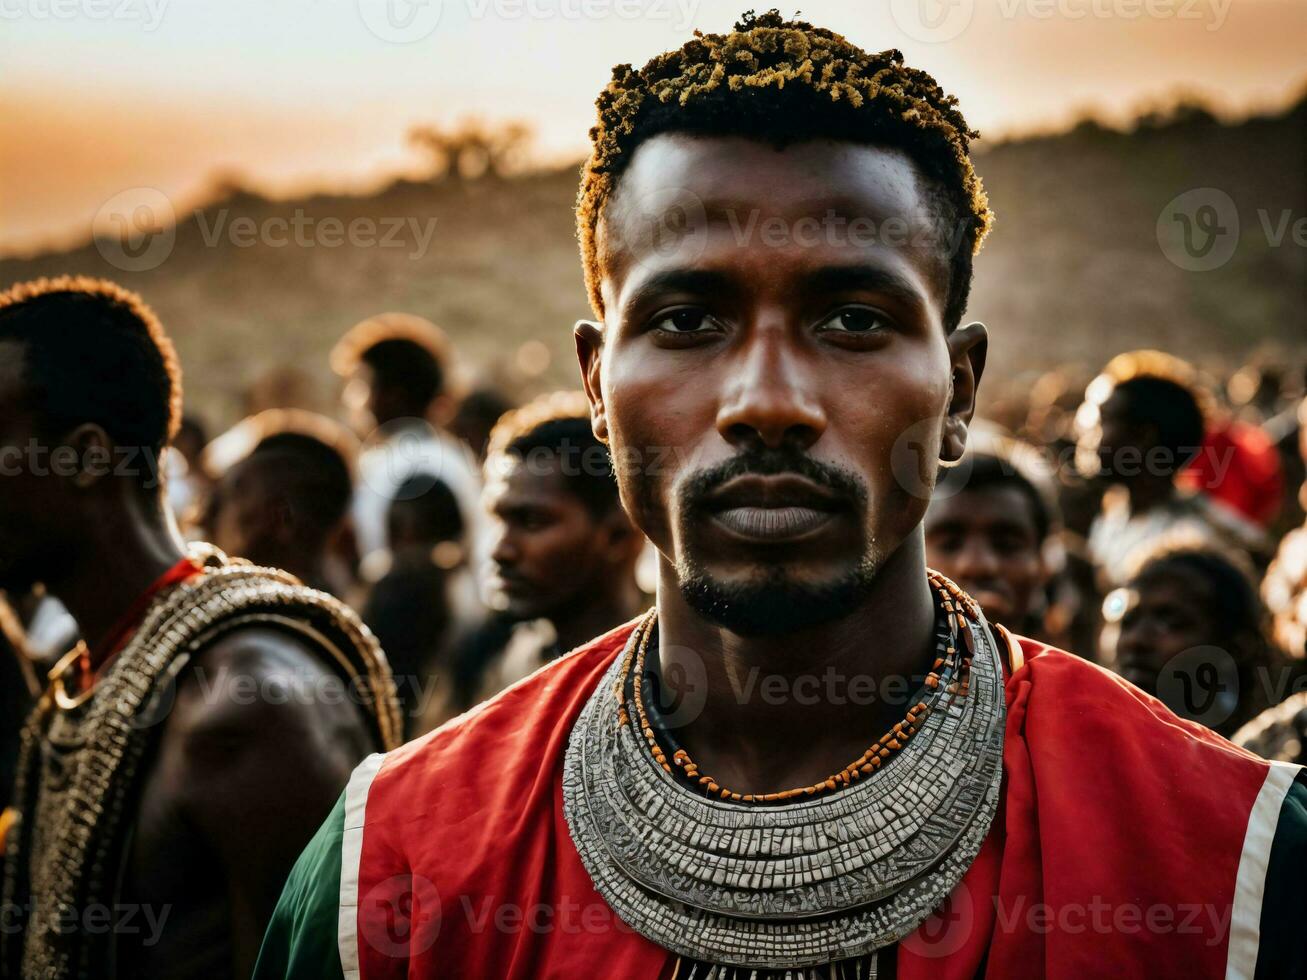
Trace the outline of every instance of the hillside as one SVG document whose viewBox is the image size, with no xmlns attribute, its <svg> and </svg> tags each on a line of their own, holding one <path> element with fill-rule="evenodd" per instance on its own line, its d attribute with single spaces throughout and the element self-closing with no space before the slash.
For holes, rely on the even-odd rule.
<svg viewBox="0 0 1307 980">
<path fill-rule="evenodd" d="M 1003 377 L 1069 360 L 1095 365 L 1122 348 L 1154 344 L 1200 360 L 1235 356 L 1267 343 L 1301 354 L 1306 336 L 1307 248 L 1293 243 L 1293 221 L 1307 221 L 1307 102 L 1285 115 L 1224 126 L 1199 113 L 1121 133 L 1087 124 L 1065 134 L 996 145 L 981 151 L 977 161 L 999 221 L 978 263 L 971 314 L 988 322 L 995 342 L 991 364 Z M 401 309 L 426 315 L 449 330 L 471 366 L 501 368 L 524 340 L 540 339 L 554 354 L 541 385 L 572 382 L 570 325 L 586 312 L 571 215 L 577 173 L 570 169 L 515 178 L 436 183 L 399 182 L 371 197 L 318 197 L 273 201 L 238 191 L 180 219 L 171 253 L 156 269 L 125 273 L 107 262 L 93 242 L 66 252 L 0 260 L 0 283 L 64 272 L 109 276 L 142 293 L 160 313 L 182 352 L 191 402 L 214 420 L 230 420 L 240 411 L 240 393 L 256 376 L 277 365 L 294 365 L 314 375 L 322 400 L 330 396 L 325 354 L 341 331 L 370 312 Z M 1217 188 L 1233 199 L 1239 223 L 1238 246 L 1226 263 L 1211 271 L 1187 271 L 1168 259 L 1158 241 L 1159 216 L 1174 197 L 1195 188 Z M 362 248 L 332 244 L 327 220 L 376 222 L 375 237 L 392 234 L 391 244 Z M 275 230 L 287 245 L 248 244 L 249 224 Z M 286 229 L 293 218 L 307 229 L 308 246 L 297 245 Z M 1229 210 L 1218 210 L 1224 229 Z"/>
</svg>

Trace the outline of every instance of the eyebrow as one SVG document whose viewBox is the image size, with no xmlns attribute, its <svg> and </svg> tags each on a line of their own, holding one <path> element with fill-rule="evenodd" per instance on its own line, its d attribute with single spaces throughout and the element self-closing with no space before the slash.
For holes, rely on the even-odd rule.
<svg viewBox="0 0 1307 980">
<path fill-rule="evenodd" d="M 919 287 L 906 277 L 885 269 L 866 265 L 823 266 L 806 276 L 805 289 L 813 293 L 870 292 L 882 293 L 916 308 L 924 307 L 926 300 Z"/>
<path fill-rule="evenodd" d="M 664 293 L 677 292 L 699 295 L 719 294 L 734 290 L 730 277 L 721 271 L 696 268 L 673 268 L 655 273 L 636 286 L 623 304 L 625 311 L 636 307 Z"/>
</svg>

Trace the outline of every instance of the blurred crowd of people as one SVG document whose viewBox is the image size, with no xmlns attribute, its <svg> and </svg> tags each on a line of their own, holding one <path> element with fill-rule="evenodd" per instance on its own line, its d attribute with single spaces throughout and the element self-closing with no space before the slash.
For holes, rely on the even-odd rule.
<svg viewBox="0 0 1307 980">
<path fill-rule="evenodd" d="M 167 460 L 167 495 L 184 535 L 256 564 L 280 568 L 354 606 L 381 642 L 395 674 L 407 737 L 420 734 L 484 700 L 585 640 L 631 619 L 649 603 L 654 586 L 645 543 L 622 512 L 606 448 L 591 433 L 587 401 L 579 391 L 547 394 L 517 407 L 510 393 L 489 387 L 458 393 L 451 343 L 441 329 L 416 315 L 382 314 L 349 329 L 330 357 L 342 389 L 339 420 L 291 405 L 264 409 L 211 439 L 204 421 L 187 414 Z M 1307 550 L 1307 482 L 1307 372 L 1249 363 L 1220 380 L 1160 351 L 1139 351 L 1116 356 L 1087 384 L 1075 369 L 1060 369 L 998 393 L 963 462 L 943 474 L 924 524 L 929 562 L 975 596 L 996 622 L 1111 668 L 1182 715 L 1259 745 L 1290 759 L 1302 752 L 1295 725 L 1307 724 Z M 0 622 L 9 652 L 0 661 L 6 732 L 0 779 L 11 780 L 17 728 L 49 665 L 77 641 L 77 626 L 55 601 L 37 594 L 10 597 Z"/>
<path fill-rule="evenodd" d="M 408 738 L 423 733 L 496 693 L 573 647 L 635 617 L 649 603 L 654 586 L 647 546 L 621 509 L 607 451 L 591 432 L 588 406 L 581 392 L 555 392 L 515 406 L 511 393 L 488 387 L 457 391 L 452 345 L 442 330 L 416 315 L 382 314 L 356 325 L 335 345 L 330 364 L 341 380 L 340 420 L 291 405 L 265 408 L 211 439 L 204 421 L 187 414 L 167 460 L 167 495 L 183 534 L 255 564 L 279 568 L 355 607 L 378 638 L 394 671 Z M 1115 357 L 1087 383 L 1076 369 L 1060 369 L 998 393 L 963 462 L 944 472 L 923 526 L 930 564 L 969 591 L 996 622 L 1113 669 L 1178 713 L 1287 759 L 1304 754 L 1297 732 L 1307 721 L 1307 481 L 1307 371 L 1248 363 L 1221 380 L 1161 351 L 1136 351 Z M 0 661 L 4 748 L 0 761 L 0 802 L 7 794 L 23 710 L 39 696 L 47 667 L 77 642 L 77 626 L 55 600 L 37 593 L 8 597 L 0 622 L 7 651 Z"/>
<path fill-rule="evenodd" d="M 334 417 L 301 407 L 291 387 L 272 385 L 250 395 L 259 410 L 217 435 L 196 415 L 186 415 L 161 464 L 168 510 L 185 539 L 255 566 L 279 569 L 358 612 L 384 651 L 394 677 L 402 740 L 417 737 L 481 703 L 587 640 L 630 621 L 650 605 L 656 586 L 655 557 L 622 508 L 608 447 L 596 438 L 583 392 L 557 391 L 517 403 L 510 391 L 461 386 L 452 343 L 440 328 L 417 316 L 384 313 L 347 330 L 330 357 L 341 395 Z M 1177 713 L 1271 759 L 1307 762 L 1307 370 L 1248 364 L 1221 379 L 1161 351 L 1136 351 L 1115 356 L 1092 378 L 1069 367 L 1012 383 L 990 397 L 988 418 L 975 426 L 967 453 L 932 486 L 923 528 L 928 562 L 977 599 L 994 622 L 1112 670 Z M 23 722 L 81 645 L 77 621 L 41 586 L 0 600 L 0 809 L 13 803 Z"/>
</svg>

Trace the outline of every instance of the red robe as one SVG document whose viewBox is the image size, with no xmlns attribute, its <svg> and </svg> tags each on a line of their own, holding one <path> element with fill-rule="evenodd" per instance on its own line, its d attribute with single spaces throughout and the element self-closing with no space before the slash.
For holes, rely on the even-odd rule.
<svg viewBox="0 0 1307 980">
<path fill-rule="evenodd" d="M 985 845 L 947 904 L 898 947 L 898 976 L 904 980 L 963 978 L 1252 977 L 1258 954 L 1257 926 L 1269 844 L 1297 770 L 1280 770 L 1168 711 L 1160 702 L 1093 664 L 1027 639 L 1016 640 L 1025 662 L 1006 677 L 1007 714 L 1003 798 Z M 628 624 L 566 656 L 441 729 L 359 767 L 337 815 L 297 866 L 269 933 L 255 978 L 322 976 L 331 951 L 313 952 L 315 922 L 337 915 L 336 940 L 345 978 L 669 978 L 675 958 L 622 923 L 596 892 L 572 842 L 563 813 L 562 768 L 568 738 L 578 714 L 631 632 Z M 340 877 L 330 876 L 338 847 Z"/>
</svg>

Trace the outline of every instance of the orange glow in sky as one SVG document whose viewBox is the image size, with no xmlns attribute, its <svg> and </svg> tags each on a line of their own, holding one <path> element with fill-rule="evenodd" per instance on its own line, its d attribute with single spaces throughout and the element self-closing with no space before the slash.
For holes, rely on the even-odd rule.
<svg viewBox="0 0 1307 980">
<path fill-rule="evenodd" d="M 25 248 L 84 239 L 99 205 L 128 188 L 154 187 L 180 202 L 196 197 L 216 173 L 238 174 L 257 188 L 285 194 L 308 188 L 361 187 L 416 164 L 404 134 L 416 122 L 450 123 L 469 116 L 524 120 L 534 128 L 536 158 L 557 162 L 582 156 L 595 98 L 616 62 L 637 63 L 684 41 L 693 29 L 727 29 L 740 8 L 717 0 L 160 0 L 0 0 L 0 248 Z M 1307 3 L 1299 0 L 818 0 L 800 5 L 805 18 L 839 31 L 866 48 L 897 47 L 959 97 L 971 123 L 991 137 L 1060 126 L 1087 110 L 1118 119 L 1143 103 L 1188 91 L 1233 114 L 1283 104 L 1307 82 Z"/>
</svg>

